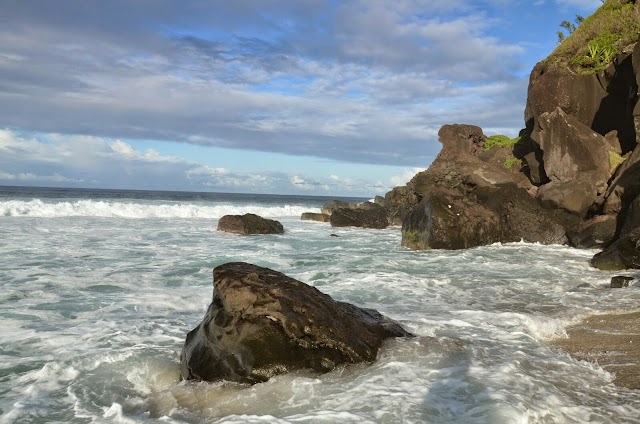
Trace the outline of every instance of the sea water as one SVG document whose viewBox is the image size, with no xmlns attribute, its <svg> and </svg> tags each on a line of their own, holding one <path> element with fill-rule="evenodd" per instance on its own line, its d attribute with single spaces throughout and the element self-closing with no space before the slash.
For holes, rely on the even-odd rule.
<svg viewBox="0 0 640 424">
<path fill-rule="evenodd" d="M 0 188 L 0 423 L 43 423 L 136 422 L 203 423 L 611 423 L 640 422 L 639 393 L 612 385 L 612 376 L 594 363 L 578 361 L 549 344 L 554 337 L 563 337 L 567 326 L 593 313 L 637 310 L 640 293 L 638 285 L 619 290 L 607 288 L 613 273 L 594 270 L 588 263 L 595 251 L 522 243 L 494 245 L 459 251 L 412 251 L 400 246 L 400 229 L 331 228 L 329 224 L 299 220 L 302 212 L 318 212 L 326 199 L 305 197 L 11 188 Z M 223 382 L 211 383 L 179 381 L 178 359 L 186 334 L 200 322 L 212 297 L 212 268 L 229 261 L 245 261 L 277 270 L 314 286 L 338 300 L 381 311 L 418 336 L 411 339 L 388 340 L 375 363 L 342 367 L 323 375 L 304 372 L 278 376 L 265 383 L 249 386 Z M 243 237 L 215 231 L 221 215 L 251 213 L 283 222 L 285 235 Z"/>
</svg>

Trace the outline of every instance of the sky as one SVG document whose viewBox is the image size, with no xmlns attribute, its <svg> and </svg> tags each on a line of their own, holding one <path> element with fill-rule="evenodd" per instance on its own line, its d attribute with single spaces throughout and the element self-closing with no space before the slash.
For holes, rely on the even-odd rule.
<svg viewBox="0 0 640 424">
<path fill-rule="evenodd" d="M 529 73 L 533 67 L 556 47 L 559 23 L 578 14 L 587 16 L 602 4 L 600 0 L 193 0 L 38 0 L 0 0 L 0 185 L 355 196 L 381 195 L 429 166 L 440 150 L 437 134 L 441 125 L 459 123 L 479 125 L 485 133 L 515 136 L 522 127 Z"/>
</svg>

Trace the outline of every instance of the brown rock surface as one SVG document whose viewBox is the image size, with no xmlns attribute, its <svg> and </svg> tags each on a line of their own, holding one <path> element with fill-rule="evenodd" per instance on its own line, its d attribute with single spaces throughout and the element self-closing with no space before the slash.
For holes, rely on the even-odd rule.
<svg viewBox="0 0 640 424">
<path fill-rule="evenodd" d="M 596 363 L 607 371 L 615 374 L 614 384 L 632 389 L 640 389 L 640 311 L 631 313 L 594 315 L 577 324 L 567 328 L 568 338 L 557 339 L 552 342 L 553 345 L 566 351 L 577 359 Z"/>
<path fill-rule="evenodd" d="M 217 229 L 219 231 L 243 235 L 266 234 L 284 234 L 284 229 L 281 223 L 275 220 L 263 218 L 257 215 L 248 213 L 243 215 L 226 215 L 220 218 Z"/>
<path fill-rule="evenodd" d="M 333 210 L 329 221 L 332 227 L 346 227 L 350 226 L 364 228 L 385 229 L 388 225 L 387 211 L 382 206 L 370 203 L 366 203 L 355 207 L 340 208 Z"/>
<path fill-rule="evenodd" d="M 213 299 L 202 322 L 188 334 L 181 355 L 181 378 L 207 381 L 226 380 L 250 383 L 265 381 L 275 375 L 302 369 L 327 372 L 342 364 L 374 361 L 384 340 L 391 337 L 412 336 L 398 324 L 372 309 L 364 309 L 345 302 L 339 302 L 315 288 L 276 271 L 247 263 L 237 262 L 218 266 L 214 270 L 214 282 Z"/>
<path fill-rule="evenodd" d="M 322 222 L 329 222 L 331 216 L 323 213 L 318 213 L 306 212 L 301 214 L 301 220 L 306 220 Z"/>
</svg>

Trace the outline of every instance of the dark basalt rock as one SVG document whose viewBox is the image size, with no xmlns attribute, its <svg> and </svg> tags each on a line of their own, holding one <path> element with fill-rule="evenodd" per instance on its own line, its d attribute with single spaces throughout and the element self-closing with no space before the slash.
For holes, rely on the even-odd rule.
<svg viewBox="0 0 640 424">
<path fill-rule="evenodd" d="M 330 216 L 326 214 L 322 213 L 316 213 L 306 212 L 301 215 L 301 220 L 308 220 L 322 222 L 329 222 L 330 218 Z"/>
<path fill-rule="evenodd" d="M 610 287 L 613 288 L 623 288 L 628 287 L 630 282 L 634 280 L 634 277 L 624 276 L 613 276 L 611 280 Z"/>
<path fill-rule="evenodd" d="M 355 208 L 356 204 L 340 200 L 332 200 L 325 203 L 322 208 L 321 213 L 328 215 L 331 215 L 336 209 L 349 208 Z"/>
<path fill-rule="evenodd" d="M 616 232 L 617 222 L 616 216 L 612 215 L 601 215 L 583 222 L 568 232 L 569 241 L 571 246 L 579 248 L 600 248 L 609 244 L 614 240 Z"/>
<path fill-rule="evenodd" d="M 513 185 L 496 188 L 478 188 L 472 194 L 462 195 L 451 190 L 441 189 L 433 192 L 418 205 L 403 223 L 402 234 L 402 245 L 414 249 L 462 249 L 490 244 L 497 242 L 517 242 L 521 240 L 546 244 L 564 244 L 567 240 L 565 227 L 576 224 L 576 218 L 557 210 L 549 210 L 542 207 L 523 189 Z"/>
<path fill-rule="evenodd" d="M 624 235 L 619 238 L 613 243 L 601 252 L 595 255 L 591 261 L 591 265 L 596 268 L 603 270 L 621 270 L 631 268 L 640 268 L 640 227 Z"/>
<path fill-rule="evenodd" d="M 386 210 L 381 206 L 373 203 L 369 203 L 353 208 L 352 207 L 335 209 L 331 215 L 330 220 L 331 226 L 336 227 L 345 227 L 349 226 L 366 228 L 382 229 L 388 227 L 388 220 Z"/>
<path fill-rule="evenodd" d="M 605 138 L 597 133 L 574 117 L 567 115 L 561 108 L 557 108 L 552 112 L 544 113 L 538 117 L 537 127 L 531 137 L 537 141 L 543 153 L 543 163 L 545 173 L 550 182 L 539 189 L 538 197 L 542 203 L 551 207 L 560 208 L 581 217 L 585 216 L 590 207 L 596 200 L 598 196 L 604 194 L 607 188 L 607 182 L 611 175 L 609 160 L 610 144 Z"/>
<path fill-rule="evenodd" d="M 284 229 L 281 223 L 275 220 L 266 219 L 254 214 L 246 214 L 244 215 L 226 215 L 221 218 L 218 223 L 218 231 L 244 235 L 265 234 L 284 234 Z"/>
<path fill-rule="evenodd" d="M 410 186 L 399 186 L 386 193 L 385 198 L 385 208 L 387 212 L 389 224 L 398 226 L 402 225 L 403 220 L 407 217 L 419 202 L 416 195 Z"/>
<path fill-rule="evenodd" d="M 463 249 L 493 243 L 499 241 L 500 229 L 499 219 L 494 212 L 479 204 L 452 193 L 442 190 L 431 195 L 422 201 L 405 220 L 402 227 L 402 245 L 416 250 L 431 249 Z"/>
<path fill-rule="evenodd" d="M 208 381 L 225 380 L 247 383 L 263 382 L 275 375 L 295 370 L 307 369 L 326 373 L 339 365 L 374 361 L 384 340 L 391 337 L 407 337 L 412 336 L 397 323 L 383 316 L 376 310 L 359 308 L 349 303 L 335 301 L 315 288 L 273 270 L 246 263 L 228 263 L 214 268 L 214 283 L 213 300 L 202 322 L 188 334 L 181 356 L 181 374 L 183 379 Z"/>
</svg>

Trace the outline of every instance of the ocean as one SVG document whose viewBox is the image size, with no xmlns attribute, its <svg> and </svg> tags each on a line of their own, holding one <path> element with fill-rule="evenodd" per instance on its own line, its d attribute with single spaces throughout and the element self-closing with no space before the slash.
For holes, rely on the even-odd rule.
<svg viewBox="0 0 640 424">
<path fill-rule="evenodd" d="M 608 289 L 611 276 L 636 274 L 593 270 L 588 263 L 595 251 L 524 243 L 498 244 L 461 251 L 412 251 L 400 246 L 400 228 L 377 229 L 331 228 L 329 224 L 299 220 L 302 212 L 318 212 L 327 198 L 320 197 L 0 187 L 0 423 L 429 423 L 640 423 L 640 397 L 637 392 L 612 385 L 612 376 L 594 363 L 575 360 L 549 343 L 552 338 L 565 336 L 565 327 L 589 315 L 602 312 L 638 310 L 640 284 L 624 289 Z M 244 261 L 274 269 L 314 286 L 338 300 L 377 310 L 398 321 L 418 338 L 387 341 L 375 363 L 342 367 L 323 375 L 304 372 L 282 375 L 253 386 L 226 383 L 180 382 L 178 364 L 185 335 L 201 321 L 212 298 L 212 268 L 229 261 Z M 285 228 L 285 235 L 243 237 L 215 231 L 220 216 L 250 212 L 281 221 Z"/>
</svg>

